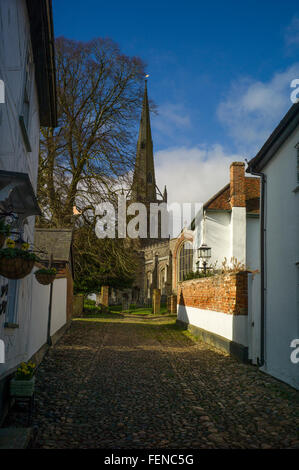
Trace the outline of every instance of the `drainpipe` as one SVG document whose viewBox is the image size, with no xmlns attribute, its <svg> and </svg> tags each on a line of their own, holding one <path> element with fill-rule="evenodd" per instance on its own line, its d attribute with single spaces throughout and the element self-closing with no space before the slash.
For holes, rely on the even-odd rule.
<svg viewBox="0 0 299 470">
<path fill-rule="evenodd" d="M 49 307 L 48 313 L 48 317 L 47 334 L 47 344 L 50 346 L 52 346 L 51 333 L 51 322 L 52 306 L 52 302 L 53 286 L 53 282 L 51 282 L 50 287 Z"/>
<path fill-rule="evenodd" d="M 249 166 L 247 170 L 250 174 L 261 177 L 260 213 L 260 247 L 261 281 L 261 336 L 260 341 L 261 353 L 261 357 L 258 361 L 258 366 L 261 367 L 264 365 L 265 359 L 265 253 L 265 201 L 265 194 L 266 176 L 264 173 L 258 172 L 253 171 Z"/>
<path fill-rule="evenodd" d="M 47 335 L 47 344 L 50 346 L 52 346 L 51 334 L 51 324 L 52 306 L 53 287 L 53 282 L 51 282 L 50 287 L 49 305 L 48 312 L 48 316 Z M 52 266 L 53 262 L 53 255 L 51 254 L 49 262 L 49 268 Z"/>
</svg>

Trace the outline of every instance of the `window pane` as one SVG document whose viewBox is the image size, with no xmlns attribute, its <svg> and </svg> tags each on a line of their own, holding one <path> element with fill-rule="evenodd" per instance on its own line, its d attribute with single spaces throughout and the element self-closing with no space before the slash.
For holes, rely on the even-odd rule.
<svg viewBox="0 0 299 470">
<path fill-rule="evenodd" d="M 17 288 L 17 280 L 9 280 L 8 287 L 8 303 L 6 313 L 6 319 L 7 323 L 16 323 L 16 308 Z"/>
<path fill-rule="evenodd" d="M 191 243 L 189 242 L 185 242 L 182 246 L 180 251 L 179 260 L 179 267 L 178 271 L 179 275 L 179 281 L 183 281 L 184 280 L 184 276 L 192 271 L 193 263 L 193 248 Z"/>
</svg>

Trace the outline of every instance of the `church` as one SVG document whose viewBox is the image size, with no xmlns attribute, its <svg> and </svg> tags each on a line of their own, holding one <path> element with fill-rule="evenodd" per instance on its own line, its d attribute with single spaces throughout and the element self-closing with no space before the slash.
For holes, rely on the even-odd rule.
<svg viewBox="0 0 299 470">
<path fill-rule="evenodd" d="M 110 301 L 118 304 L 124 297 L 128 305 L 133 303 L 137 306 L 151 306 L 153 290 L 160 289 L 161 295 L 161 304 L 166 303 L 169 296 L 176 293 L 178 282 L 183 280 L 184 275 L 193 270 L 193 249 L 189 248 L 193 241 L 192 232 L 185 228 L 175 239 L 164 233 L 161 226 L 162 213 L 159 213 L 158 224 L 158 236 L 154 238 L 150 237 L 150 204 L 167 204 L 167 190 L 165 186 L 162 194 L 156 183 L 155 167 L 148 95 L 146 80 L 145 85 L 136 155 L 132 185 L 127 195 L 127 205 L 137 202 L 143 203 L 147 210 L 147 236 L 134 241 L 131 247 L 137 245 L 138 263 L 135 280 L 131 289 L 127 289 L 119 292 L 112 291 Z M 169 220 L 171 221 L 171 214 Z"/>
<path fill-rule="evenodd" d="M 159 218 L 158 229 L 158 238 L 150 238 L 150 205 L 154 203 L 158 204 L 167 203 L 167 191 L 165 186 L 163 195 L 156 184 L 155 167 L 153 151 L 153 144 L 151 130 L 149 105 L 146 80 L 145 85 L 141 116 L 138 140 L 132 187 L 128 195 L 128 203 L 140 202 L 144 204 L 147 210 L 147 238 L 139 238 L 139 247 L 138 252 L 139 264 L 136 278 L 131 293 L 131 302 L 140 305 L 150 305 L 152 296 L 153 289 L 159 288 L 161 292 L 161 301 L 166 303 L 166 297 L 171 293 L 172 261 L 169 236 L 162 238 L 161 233 L 161 224 Z"/>
</svg>

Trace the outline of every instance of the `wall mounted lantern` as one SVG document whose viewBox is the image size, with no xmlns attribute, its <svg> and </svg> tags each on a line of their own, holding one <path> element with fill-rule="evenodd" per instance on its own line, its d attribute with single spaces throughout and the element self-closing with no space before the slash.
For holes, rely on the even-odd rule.
<svg viewBox="0 0 299 470">
<path fill-rule="evenodd" d="M 203 266 L 202 267 L 204 271 L 205 275 L 206 274 L 207 266 L 207 262 L 211 257 L 211 248 L 207 246 L 207 245 L 203 243 L 198 250 L 198 256 L 202 261 Z"/>
</svg>

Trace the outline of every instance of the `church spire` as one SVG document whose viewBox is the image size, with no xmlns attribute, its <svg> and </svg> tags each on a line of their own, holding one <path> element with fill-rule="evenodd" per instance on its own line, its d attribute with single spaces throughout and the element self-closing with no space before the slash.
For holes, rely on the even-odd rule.
<svg viewBox="0 0 299 470">
<path fill-rule="evenodd" d="M 156 202 L 157 200 L 155 174 L 153 151 L 153 145 L 151 133 L 150 118 L 150 114 L 147 90 L 147 80 L 145 80 L 145 84 L 143 101 L 138 140 L 137 145 L 136 161 L 135 165 L 132 188 L 132 198 L 137 201 L 148 202 Z"/>
</svg>

